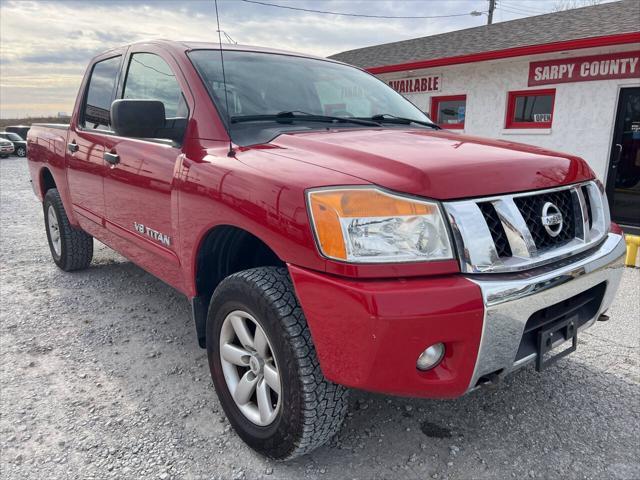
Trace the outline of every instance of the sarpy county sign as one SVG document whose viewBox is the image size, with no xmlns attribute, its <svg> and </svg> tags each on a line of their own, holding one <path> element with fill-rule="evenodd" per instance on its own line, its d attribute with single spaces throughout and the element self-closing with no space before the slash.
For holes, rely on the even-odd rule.
<svg viewBox="0 0 640 480">
<path fill-rule="evenodd" d="M 561 83 L 627 78 L 640 78 L 640 51 L 624 52 L 582 57 L 570 58 L 559 60 L 542 61 L 530 63 L 528 85 L 532 86 Z"/>
</svg>

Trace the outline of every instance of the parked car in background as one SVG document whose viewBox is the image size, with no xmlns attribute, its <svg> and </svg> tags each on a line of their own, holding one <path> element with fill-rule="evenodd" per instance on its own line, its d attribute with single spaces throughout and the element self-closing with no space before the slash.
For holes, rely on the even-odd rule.
<svg viewBox="0 0 640 480">
<path fill-rule="evenodd" d="M 14 126 L 16 125 L 12 126 L 8 126 L 4 129 L 6 132 L 10 132 L 18 134 L 21 138 L 26 140 L 27 138 L 27 134 L 31 127 L 32 126 L 26 125 L 20 125 Z"/>
<path fill-rule="evenodd" d="M 26 157 L 27 147 L 27 143 L 21 136 L 16 133 L 10 132 L 0 132 L 0 138 L 8 141 L 12 143 L 14 150 L 15 154 L 20 157 Z"/>
<path fill-rule="evenodd" d="M 10 156 L 10 155 L 14 153 L 14 148 L 13 143 L 7 140 L 1 139 L 0 140 L 0 158 L 6 158 Z"/>
</svg>

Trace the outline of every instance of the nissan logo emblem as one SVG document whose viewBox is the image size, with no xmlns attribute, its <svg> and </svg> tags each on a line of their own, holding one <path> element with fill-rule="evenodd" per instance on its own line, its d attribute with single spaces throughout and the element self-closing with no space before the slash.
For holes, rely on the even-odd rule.
<svg viewBox="0 0 640 480">
<path fill-rule="evenodd" d="M 548 235 L 552 237 L 557 237 L 561 233 L 563 226 L 563 218 L 562 214 L 556 205 L 550 202 L 546 202 L 543 206 L 542 211 L 541 222 Z"/>
</svg>

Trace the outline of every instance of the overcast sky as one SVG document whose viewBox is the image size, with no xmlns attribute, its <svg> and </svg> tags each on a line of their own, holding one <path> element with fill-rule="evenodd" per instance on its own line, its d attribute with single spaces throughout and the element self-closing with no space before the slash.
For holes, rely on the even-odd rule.
<svg viewBox="0 0 640 480">
<path fill-rule="evenodd" d="M 214 5 L 213 0 L 174 1 L 170 0 L 138 0 L 30 1 L 0 0 L 0 117 L 9 118 L 55 114 L 59 112 L 70 112 L 87 63 L 93 55 L 112 47 L 144 39 L 164 38 L 168 39 L 217 41 Z M 238 43 L 271 47 L 310 53 L 325 56 L 349 49 L 429 35 L 486 24 L 486 16 L 470 16 L 470 11 L 487 11 L 488 0 L 263 0 L 270 3 L 302 8 L 351 13 L 397 16 L 450 15 L 465 14 L 457 17 L 430 19 L 376 19 L 333 16 L 282 9 L 235 0 L 218 0 L 222 28 Z M 500 0 L 494 18 L 495 23 L 551 11 L 561 0 Z"/>
</svg>

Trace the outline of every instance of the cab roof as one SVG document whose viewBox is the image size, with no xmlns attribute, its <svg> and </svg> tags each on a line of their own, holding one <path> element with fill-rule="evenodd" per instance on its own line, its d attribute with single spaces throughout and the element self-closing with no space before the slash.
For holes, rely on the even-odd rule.
<svg viewBox="0 0 640 480">
<path fill-rule="evenodd" d="M 160 46 L 173 53 L 183 53 L 187 51 L 200 50 L 220 50 L 222 45 L 222 50 L 257 52 L 262 53 L 269 53 L 301 57 L 322 60 L 337 63 L 343 63 L 336 60 L 318 56 L 311 55 L 299 52 L 289 51 L 263 47 L 248 45 L 230 44 L 214 42 L 188 41 L 178 41 L 163 39 L 155 39 L 136 42 L 118 47 L 110 50 L 118 50 L 128 47 L 146 45 L 153 45 Z M 105 55 L 103 51 L 100 56 Z"/>
</svg>

